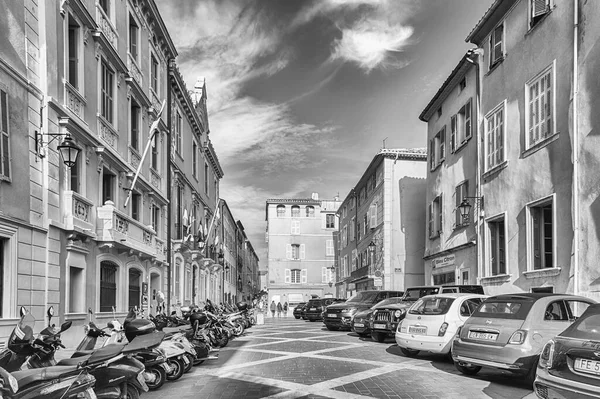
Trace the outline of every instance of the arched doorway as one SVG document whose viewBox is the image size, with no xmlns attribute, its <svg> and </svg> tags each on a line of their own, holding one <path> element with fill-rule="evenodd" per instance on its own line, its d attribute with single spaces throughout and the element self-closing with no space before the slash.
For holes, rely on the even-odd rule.
<svg viewBox="0 0 600 399">
<path fill-rule="evenodd" d="M 135 268 L 129 268 L 129 286 L 128 299 L 129 297 L 128 309 L 138 306 L 136 307 L 140 308 L 141 301 L 141 279 L 142 274 L 140 270 Z"/>
</svg>

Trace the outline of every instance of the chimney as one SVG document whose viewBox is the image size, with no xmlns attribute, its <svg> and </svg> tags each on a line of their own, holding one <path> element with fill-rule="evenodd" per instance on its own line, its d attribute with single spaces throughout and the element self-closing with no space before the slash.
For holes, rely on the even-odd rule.
<svg viewBox="0 0 600 399">
<path fill-rule="evenodd" d="M 312 200 L 318 200 L 319 195 L 317 194 L 319 193 L 312 193 L 312 197 L 311 195 Z"/>
<path fill-rule="evenodd" d="M 203 96 L 203 91 L 205 84 L 205 78 L 203 77 L 199 77 L 196 83 L 192 92 L 192 100 L 194 104 L 194 106 L 196 106 L 200 103 Z"/>
</svg>

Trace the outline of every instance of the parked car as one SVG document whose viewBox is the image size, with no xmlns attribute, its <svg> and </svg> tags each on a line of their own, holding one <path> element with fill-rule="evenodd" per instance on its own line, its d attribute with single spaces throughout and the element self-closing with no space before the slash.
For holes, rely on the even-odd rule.
<svg viewBox="0 0 600 399">
<path fill-rule="evenodd" d="M 452 346 L 452 355 L 456 369 L 465 374 L 474 375 L 483 367 L 488 367 L 506 370 L 526 378 L 529 383 L 534 382 L 539 356 L 544 345 L 567 327 L 576 317 L 576 309 L 596 303 L 592 300 L 584 297 L 562 294 L 519 293 L 491 297 L 484 301 L 458 332 Z"/>
<path fill-rule="evenodd" d="M 416 301 L 426 295 L 433 295 L 443 293 L 466 293 L 479 294 L 483 295 L 484 291 L 482 285 L 433 285 L 431 286 L 423 286 L 411 287 L 406 290 L 403 299 L 406 301 Z"/>
<path fill-rule="evenodd" d="M 349 299 L 343 303 L 334 304 L 327 307 L 323 318 L 323 322 L 329 330 L 350 329 L 352 320 L 358 311 L 368 309 L 377 303 L 384 299 L 392 297 L 399 297 L 403 295 L 403 291 L 378 291 L 371 290 L 367 291 L 360 291 Z"/>
<path fill-rule="evenodd" d="M 560 334 L 545 345 L 541 353 L 537 370 L 537 376 L 534 383 L 534 389 L 537 396 L 542 399 L 557 398 L 600 398 L 600 304 L 590 306 L 583 312 L 583 306 L 576 311 L 584 313 Z"/>
<path fill-rule="evenodd" d="M 343 300 L 336 298 L 318 298 L 316 299 L 311 299 L 307 302 L 305 311 L 306 319 L 312 322 L 323 319 L 323 312 L 326 307 L 331 304 L 336 303 Z"/>
<path fill-rule="evenodd" d="M 306 302 L 301 302 L 294 308 L 293 312 L 293 316 L 297 319 L 300 319 L 302 316 L 302 311 L 304 307 L 306 304 Z"/>
<path fill-rule="evenodd" d="M 450 354 L 453 340 L 457 331 L 479 306 L 487 296 L 478 294 L 456 293 L 447 293 L 422 297 L 410 307 L 399 325 L 395 334 L 395 340 L 405 356 L 415 356 L 421 351 L 443 354 Z"/>
<path fill-rule="evenodd" d="M 350 327 L 351 331 L 356 332 L 359 336 L 364 337 L 370 336 L 371 333 L 370 324 L 373 310 L 375 305 L 373 307 L 363 310 L 357 311 L 351 321 Z"/>
</svg>

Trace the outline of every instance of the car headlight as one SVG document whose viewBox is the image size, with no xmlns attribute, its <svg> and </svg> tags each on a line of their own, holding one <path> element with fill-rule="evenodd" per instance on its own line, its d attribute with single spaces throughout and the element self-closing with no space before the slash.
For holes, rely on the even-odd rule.
<svg viewBox="0 0 600 399">
<path fill-rule="evenodd" d="M 396 310 L 394 313 L 394 317 L 397 318 L 401 317 L 401 315 L 405 312 L 402 310 Z"/>
</svg>

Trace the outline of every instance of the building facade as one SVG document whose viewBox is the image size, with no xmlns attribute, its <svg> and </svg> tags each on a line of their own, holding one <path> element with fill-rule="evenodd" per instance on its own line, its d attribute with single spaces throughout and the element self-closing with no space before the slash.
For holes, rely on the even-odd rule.
<svg viewBox="0 0 600 399">
<path fill-rule="evenodd" d="M 425 201 L 427 155 L 424 149 L 382 149 L 373 159 L 358 182 L 341 204 L 337 212 L 339 220 L 336 259 L 336 293 L 338 297 L 346 298 L 358 291 L 375 289 L 400 290 L 423 283 L 424 214 L 422 205 Z"/>
<path fill-rule="evenodd" d="M 427 122 L 428 150 L 427 185 L 426 203 L 427 207 L 427 225 L 425 243 L 425 284 L 476 284 L 478 280 L 477 224 L 482 203 L 477 200 L 479 183 L 478 179 L 477 112 L 479 78 L 476 55 L 469 53 L 464 55 L 446 80 L 420 115 L 422 121 Z M 471 212 L 464 217 L 460 211 L 460 206 L 465 198 L 471 205 Z"/>
<path fill-rule="evenodd" d="M 334 285 L 334 263 L 335 257 L 332 233 L 338 228 L 336 213 L 341 202 L 336 198 L 329 200 L 320 200 L 315 192 L 311 199 L 267 199 L 266 204 L 269 305 L 272 301 L 294 305 L 300 302 L 306 302 L 313 295 L 320 297 L 333 296 L 336 291 Z"/>
<path fill-rule="evenodd" d="M 574 2 L 568 2 L 523 0 L 495 1 L 465 40 L 477 46 L 481 81 L 481 111 L 479 129 L 481 141 L 480 167 L 481 195 L 484 201 L 483 214 L 479 220 L 481 261 L 479 265 L 479 280 L 489 294 L 525 291 L 574 292 L 574 281 L 578 279 L 572 267 L 575 219 L 571 210 L 580 197 L 573 195 L 574 167 L 572 159 L 571 97 L 573 93 L 574 31 Z"/>
</svg>

